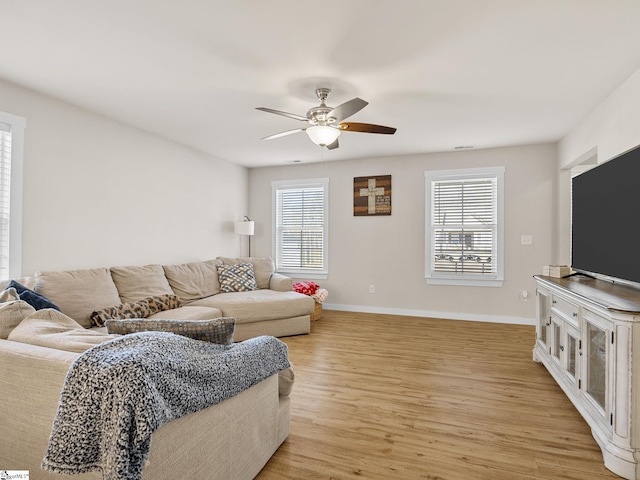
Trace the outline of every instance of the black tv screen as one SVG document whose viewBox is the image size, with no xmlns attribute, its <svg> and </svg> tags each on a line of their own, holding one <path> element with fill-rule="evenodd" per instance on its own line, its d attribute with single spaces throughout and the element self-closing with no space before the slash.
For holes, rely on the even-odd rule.
<svg viewBox="0 0 640 480">
<path fill-rule="evenodd" d="M 640 284 L 640 145 L 615 158 L 599 165 L 573 178 L 572 183 L 572 268 L 583 273 L 598 275 Z"/>
</svg>

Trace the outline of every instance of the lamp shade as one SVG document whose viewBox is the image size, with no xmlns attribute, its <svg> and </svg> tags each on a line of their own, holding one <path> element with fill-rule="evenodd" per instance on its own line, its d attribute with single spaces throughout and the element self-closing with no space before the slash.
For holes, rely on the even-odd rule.
<svg viewBox="0 0 640 480">
<path fill-rule="evenodd" d="M 340 130 L 329 126 L 321 126 L 313 126 L 306 129 L 306 132 L 310 139 L 316 144 L 320 146 L 324 146 L 332 144 L 340 135 Z"/>
<path fill-rule="evenodd" d="M 242 235 L 254 235 L 254 221 L 236 221 L 235 224 L 235 234 Z"/>
</svg>

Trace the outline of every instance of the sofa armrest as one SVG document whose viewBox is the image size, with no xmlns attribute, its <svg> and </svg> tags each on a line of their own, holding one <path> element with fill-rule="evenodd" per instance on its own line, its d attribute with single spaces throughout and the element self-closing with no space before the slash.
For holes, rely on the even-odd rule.
<svg viewBox="0 0 640 480">
<path fill-rule="evenodd" d="M 273 273 L 270 278 L 269 284 L 269 288 L 272 290 L 285 292 L 288 291 L 292 291 L 293 281 L 292 279 L 281 274 L 277 273 Z"/>
</svg>

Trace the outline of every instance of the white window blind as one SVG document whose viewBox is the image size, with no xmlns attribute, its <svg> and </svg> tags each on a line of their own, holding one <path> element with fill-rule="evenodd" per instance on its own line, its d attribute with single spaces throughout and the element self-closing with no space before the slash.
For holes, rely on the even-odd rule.
<svg viewBox="0 0 640 480">
<path fill-rule="evenodd" d="M 22 251 L 22 189 L 24 134 L 26 123 L 25 119 L 5 112 L 0 112 L 0 280 L 21 276 Z"/>
<path fill-rule="evenodd" d="M 474 170 L 426 172 L 428 197 L 427 201 L 427 267 L 426 276 L 429 283 L 480 284 L 502 280 L 502 247 L 501 194 L 502 174 L 494 169 L 472 169 Z"/>
<path fill-rule="evenodd" d="M 273 182 L 273 188 L 274 192 L 275 234 L 274 240 L 276 267 L 278 271 L 294 274 L 327 274 L 327 224 L 328 180 L 309 180 L 300 182 Z"/>
<path fill-rule="evenodd" d="M 10 240 L 10 214 L 11 182 L 11 125 L 0 122 L 0 279 L 5 279 L 9 278 L 9 268 L 10 258 L 9 254 Z"/>
</svg>

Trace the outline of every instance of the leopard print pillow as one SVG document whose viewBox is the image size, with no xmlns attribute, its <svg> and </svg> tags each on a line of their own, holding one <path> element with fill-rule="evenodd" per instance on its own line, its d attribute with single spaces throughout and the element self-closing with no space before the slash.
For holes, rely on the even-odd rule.
<svg viewBox="0 0 640 480">
<path fill-rule="evenodd" d="M 93 312 L 90 317 L 92 321 L 96 326 L 101 327 L 105 326 L 105 321 L 112 319 L 123 319 L 146 318 L 156 313 L 180 307 L 181 303 L 179 299 L 176 295 L 160 295 L 150 297 L 145 299 L 105 308 L 101 310 Z"/>
<path fill-rule="evenodd" d="M 145 318 L 151 315 L 151 309 L 148 300 L 139 300 L 141 301 L 132 302 L 105 308 L 101 310 L 92 312 L 90 317 L 92 321 L 96 326 L 100 327 L 104 326 L 104 321 L 111 319 L 120 319 Z"/>
<path fill-rule="evenodd" d="M 159 295 L 157 296 L 153 296 L 145 299 L 149 304 L 149 306 L 152 310 L 151 314 L 157 313 L 163 311 L 179 308 L 182 305 L 180 299 L 175 295 Z"/>
</svg>

